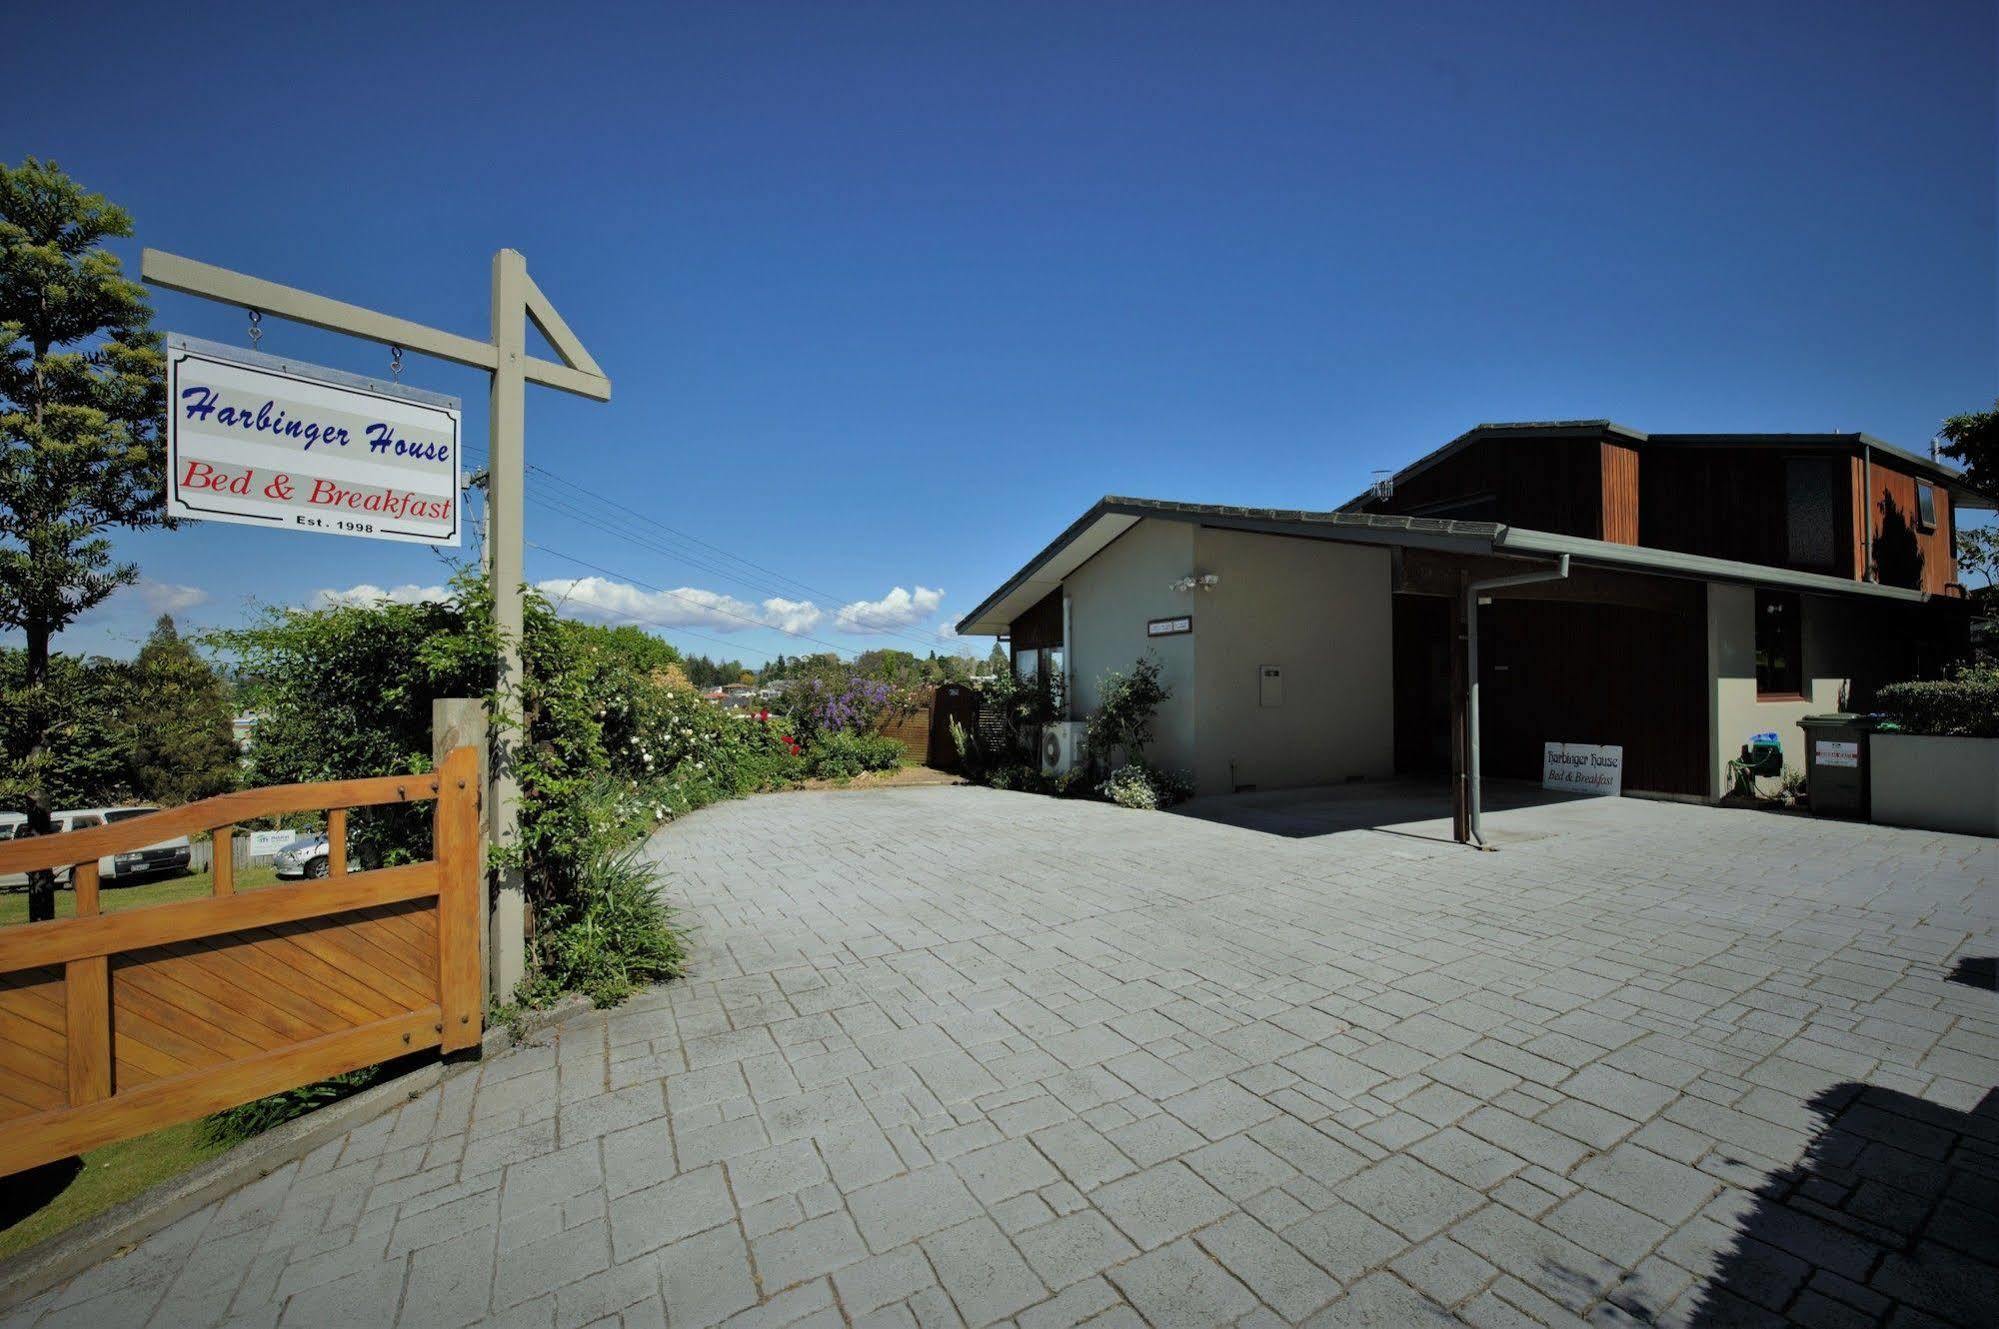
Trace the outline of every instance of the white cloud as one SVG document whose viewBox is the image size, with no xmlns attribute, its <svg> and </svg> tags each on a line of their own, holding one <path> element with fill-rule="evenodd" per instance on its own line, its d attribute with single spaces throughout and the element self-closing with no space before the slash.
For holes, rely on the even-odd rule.
<svg viewBox="0 0 1999 1329">
<path fill-rule="evenodd" d="M 894 632 L 920 623 L 936 613 L 945 594 L 944 590 L 925 588 L 919 585 L 913 593 L 900 586 L 895 587 L 881 599 L 874 601 L 855 601 L 840 607 L 835 617 L 835 626 L 845 632 L 860 634 Z"/>
<path fill-rule="evenodd" d="M 384 601 L 402 604 L 411 604 L 449 599 L 450 590 L 443 585 L 422 586 L 412 583 L 386 588 L 372 584 L 363 583 L 344 589 L 323 588 L 314 592 L 309 602 L 310 608 L 319 609 L 348 605 L 362 606 Z"/>
<path fill-rule="evenodd" d="M 796 601 L 773 597 L 756 604 L 714 591 L 688 587 L 656 591 L 601 577 L 545 580 L 536 587 L 563 611 L 582 614 L 610 622 L 624 622 L 663 627 L 698 627 L 731 632 L 766 627 L 794 633 L 809 632 L 821 622 L 825 613 L 811 601 Z"/>
<path fill-rule="evenodd" d="M 146 580 L 142 580 L 132 589 L 151 612 L 166 614 L 181 613 L 207 603 L 211 598 L 209 592 L 199 587 Z"/>
</svg>

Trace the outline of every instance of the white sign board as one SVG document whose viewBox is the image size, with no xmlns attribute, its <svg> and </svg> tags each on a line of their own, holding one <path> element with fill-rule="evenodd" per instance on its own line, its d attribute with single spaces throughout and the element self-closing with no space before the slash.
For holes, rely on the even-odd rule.
<svg viewBox="0 0 1999 1329">
<path fill-rule="evenodd" d="M 168 511 L 170 516 L 386 540 L 457 546 L 460 526 L 460 416 L 458 399 L 178 336 L 168 337 L 167 412 Z"/>
<path fill-rule="evenodd" d="M 1547 742 L 1544 747 L 1543 788 L 1550 790 L 1614 796 L 1621 795 L 1623 751 L 1621 746 Z"/>
<path fill-rule="evenodd" d="M 297 830 L 254 830 L 249 833 L 249 853 L 252 858 L 266 857 L 275 854 L 298 839 L 301 835 Z"/>
<path fill-rule="evenodd" d="M 1857 741 L 1817 740 L 1815 744 L 1815 756 L 1817 764 L 1824 767 L 1836 767 L 1857 768 L 1859 764 L 1859 745 Z"/>
</svg>

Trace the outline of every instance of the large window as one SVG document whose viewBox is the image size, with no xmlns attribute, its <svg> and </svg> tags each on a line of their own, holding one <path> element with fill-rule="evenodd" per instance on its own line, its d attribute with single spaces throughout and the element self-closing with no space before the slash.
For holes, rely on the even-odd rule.
<svg viewBox="0 0 1999 1329">
<path fill-rule="evenodd" d="M 1804 680 L 1801 653 L 1801 608 L 1797 594 L 1758 590 L 1755 596 L 1755 641 L 1757 692 L 1759 699 L 1789 699 L 1802 697 Z"/>
</svg>

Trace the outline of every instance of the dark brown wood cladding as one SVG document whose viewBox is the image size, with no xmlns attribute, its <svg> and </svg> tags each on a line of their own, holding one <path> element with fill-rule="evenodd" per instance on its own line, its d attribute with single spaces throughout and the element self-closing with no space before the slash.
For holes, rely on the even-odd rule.
<svg viewBox="0 0 1999 1329">
<path fill-rule="evenodd" d="M 1838 462 L 1845 454 L 1830 450 L 1713 447 L 1674 444 L 1645 448 L 1639 498 L 1641 543 L 1648 547 L 1781 567 L 1839 574 L 1850 563 L 1853 531 L 1835 515 L 1853 504 L 1853 493 Z M 1792 457 L 1821 457 L 1833 463 L 1833 559 L 1826 565 L 1807 568 L 1792 561 L 1789 526 L 1787 465 Z"/>
<path fill-rule="evenodd" d="M 1603 445 L 1595 438 L 1519 438 L 1479 440 L 1417 475 L 1400 482 L 1391 498 L 1365 503 L 1364 510 L 1401 515 L 1428 515 L 1498 521 L 1531 529 L 1590 538 L 1604 538 Z"/>
<path fill-rule="evenodd" d="M 1010 628 L 1010 641 L 1015 650 L 1045 647 L 1059 647 L 1062 643 L 1062 597 L 1059 587 L 1011 622 Z"/>
<path fill-rule="evenodd" d="M 1546 741 L 1616 744 L 1625 749 L 1624 787 L 1633 791 L 1709 796 L 1705 585 L 1651 579 L 1644 596 L 1656 606 L 1506 597 L 1480 608 L 1481 751 L 1485 775 L 1538 782 Z M 1397 769 L 1408 774 L 1436 774 L 1448 769 L 1449 698 L 1448 693 L 1449 601 L 1438 597 L 1398 596 L 1394 607 Z"/>
</svg>

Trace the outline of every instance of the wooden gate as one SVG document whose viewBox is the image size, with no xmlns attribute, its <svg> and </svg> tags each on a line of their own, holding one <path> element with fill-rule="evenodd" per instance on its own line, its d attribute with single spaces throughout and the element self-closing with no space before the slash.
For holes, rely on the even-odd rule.
<svg viewBox="0 0 1999 1329">
<path fill-rule="evenodd" d="M 0 928 L 0 1176 L 427 1047 L 450 1052 L 477 1044 L 482 1027 L 476 751 L 456 748 L 432 774 L 272 787 L 235 793 L 89 830 L 0 844 L 0 874 L 73 866 L 76 918 Z M 216 831 L 212 896 L 101 914 L 98 859 L 201 830 Z M 228 841 L 238 821 L 324 809 L 328 812 L 329 876 L 236 894 Z M 350 873 L 344 860 L 347 809 L 434 799 L 434 857 L 432 861 Z"/>
</svg>

